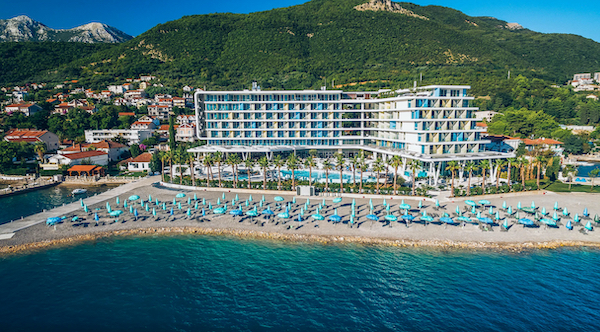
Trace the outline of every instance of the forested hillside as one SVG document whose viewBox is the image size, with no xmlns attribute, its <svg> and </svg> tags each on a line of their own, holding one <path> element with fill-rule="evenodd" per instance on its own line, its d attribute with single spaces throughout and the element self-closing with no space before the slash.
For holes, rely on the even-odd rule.
<svg viewBox="0 0 600 332">
<path fill-rule="evenodd" d="M 356 10 L 355 6 L 368 2 L 364 0 L 314 0 L 301 5 L 250 14 L 218 14 L 189 16 L 157 26 L 130 41 L 94 53 L 67 64 L 61 64 L 57 71 L 38 71 L 36 78 L 50 80 L 78 79 L 91 87 L 122 78 L 148 73 L 157 75 L 167 82 L 214 88 L 246 88 L 256 79 L 263 88 L 317 88 L 326 80 L 347 89 L 408 86 L 423 73 L 424 83 L 451 83 L 472 84 L 475 93 L 486 94 L 492 93 L 510 69 L 514 78 L 520 73 L 531 79 L 538 78 L 551 82 L 563 83 L 575 72 L 600 70 L 600 44 L 580 36 L 538 33 L 525 29 L 512 29 L 503 21 L 491 18 L 471 17 L 453 9 L 436 6 L 419 6 L 407 3 L 392 4 L 394 11 Z M 372 82 L 368 84 L 348 86 L 359 82 Z"/>
</svg>

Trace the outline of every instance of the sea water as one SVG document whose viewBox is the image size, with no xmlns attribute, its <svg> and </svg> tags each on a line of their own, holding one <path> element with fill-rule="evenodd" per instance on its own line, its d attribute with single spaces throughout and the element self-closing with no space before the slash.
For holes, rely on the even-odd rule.
<svg viewBox="0 0 600 332">
<path fill-rule="evenodd" d="M 338 331 L 596 331 L 600 329 L 599 299 L 600 251 L 593 249 L 534 250 L 518 253 L 506 252 L 384 247 L 349 244 L 330 245 L 245 239 L 227 237 L 179 235 L 150 237 L 118 237 L 0 258 L 0 319 L 2 331 Z"/>
<path fill-rule="evenodd" d="M 116 187 L 116 185 L 85 186 L 87 193 L 74 195 L 70 192 L 77 187 L 60 185 L 44 189 L 32 191 L 27 193 L 0 198 L 0 224 L 15 220 L 40 212 L 45 209 L 50 209 L 79 200 L 81 198 L 86 198 L 98 194 Z"/>
</svg>

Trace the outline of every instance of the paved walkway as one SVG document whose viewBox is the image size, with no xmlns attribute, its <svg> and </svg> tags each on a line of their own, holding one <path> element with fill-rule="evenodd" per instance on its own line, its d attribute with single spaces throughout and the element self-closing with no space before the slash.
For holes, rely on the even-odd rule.
<svg viewBox="0 0 600 332">
<path fill-rule="evenodd" d="M 31 226 L 44 222 L 47 218 L 61 216 L 74 212 L 81 209 L 80 201 L 78 201 L 49 210 L 48 211 L 35 214 L 26 218 L 0 225 L 0 240 L 11 237 L 12 233 Z M 137 181 L 122 185 L 118 187 L 95 196 L 84 199 L 84 203 L 89 206 L 115 197 L 140 187 L 148 186 L 155 182 L 160 182 L 160 176 L 152 176 Z"/>
</svg>

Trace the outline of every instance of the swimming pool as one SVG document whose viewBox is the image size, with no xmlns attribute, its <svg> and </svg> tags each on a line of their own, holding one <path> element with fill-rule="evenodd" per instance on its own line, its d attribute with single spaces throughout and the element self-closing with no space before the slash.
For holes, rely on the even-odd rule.
<svg viewBox="0 0 600 332">
<path fill-rule="evenodd" d="M 318 170 L 313 170 L 311 176 L 313 180 L 324 180 L 326 177 L 326 172 Z M 296 170 L 294 173 L 294 177 L 297 179 L 308 179 L 310 171 L 306 170 Z M 329 180 L 338 180 L 332 182 L 339 182 L 340 176 L 338 171 L 330 171 L 328 176 Z M 352 173 L 343 173 L 342 176 L 345 183 L 353 182 L 353 177 Z M 363 175 L 363 182 L 375 182 L 376 178 L 375 177 Z M 292 172 L 288 170 L 282 170 L 281 172 L 282 176 L 286 177 L 290 177 Z M 356 174 L 356 182 L 360 181 L 360 174 L 358 171 Z"/>
</svg>

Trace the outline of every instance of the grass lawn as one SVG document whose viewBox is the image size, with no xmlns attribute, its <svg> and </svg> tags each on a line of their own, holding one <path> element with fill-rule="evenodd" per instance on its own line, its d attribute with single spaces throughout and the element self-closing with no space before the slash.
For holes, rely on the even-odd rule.
<svg viewBox="0 0 600 332">
<path fill-rule="evenodd" d="M 541 186 L 546 190 L 556 192 L 577 192 L 600 193 L 600 186 L 595 185 L 593 189 L 594 190 L 590 190 L 592 186 L 576 184 L 572 184 L 570 191 L 569 188 L 569 184 L 556 181 L 545 186 Z"/>
</svg>

